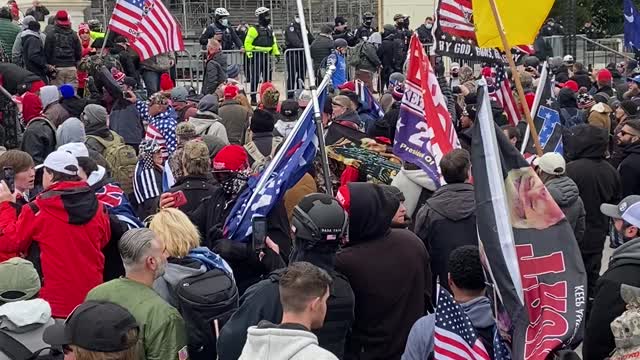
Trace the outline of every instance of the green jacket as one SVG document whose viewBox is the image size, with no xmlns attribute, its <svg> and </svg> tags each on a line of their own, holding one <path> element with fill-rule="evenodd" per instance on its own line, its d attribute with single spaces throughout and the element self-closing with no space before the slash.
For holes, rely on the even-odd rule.
<svg viewBox="0 0 640 360">
<path fill-rule="evenodd" d="M 93 289 L 87 296 L 86 300 L 100 300 L 113 302 L 125 308 L 134 316 L 141 330 L 144 352 L 143 359 L 152 360 L 180 360 L 180 354 L 187 357 L 187 338 L 184 321 L 178 311 L 162 299 L 153 289 L 142 284 L 125 278 L 119 278 L 103 284 Z"/>
<path fill-rule="evenodd" d="M 254 52 L 270 53 L 275 56 L 279 56 L 280 53 L 275 35 L 274 33 L 273 37 L 273 45 L 269 47 L 255 46 L 254 43 L 255 40 L 259 35 L 258 31 L 255 26 L 250 26 L 248 30 L 246 35 L 244 44 L 245 50 L 247 57 L 251 58 Z"/>
<path fill-rule="evenodd" d="M 21 31 L 20 27 L 8 19 L 0 18 L 0 40 L 2 43 L 2 47 L 4 54 L 10 58 L 12 53 L 12 48 L 15 41 L 16 37 Z"/>
</svg>

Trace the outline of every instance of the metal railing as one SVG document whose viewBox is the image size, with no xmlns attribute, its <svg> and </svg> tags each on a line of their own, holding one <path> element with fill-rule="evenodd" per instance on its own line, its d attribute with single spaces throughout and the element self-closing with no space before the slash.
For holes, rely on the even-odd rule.
<svg viewBox="0 0 640 360">
<path fill-rule="evenodd" d="M 18 106 L 9 92 L 2 86 L 0 86 L 0 138 L 1 142 L 0 145 L 5 147 L 7 149 L 11 149 L 18 148 L 21 142 L 23 130 L 20 120 L 20 112 Z"/>
</svg>

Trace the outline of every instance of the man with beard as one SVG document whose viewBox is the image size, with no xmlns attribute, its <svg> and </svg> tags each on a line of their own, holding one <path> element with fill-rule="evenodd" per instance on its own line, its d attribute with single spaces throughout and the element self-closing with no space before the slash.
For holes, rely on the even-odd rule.
<svg viewBox="0 0 640 360">
<path fill-rule="evenodd" d="M 602 204 L 601 210 L 604 215 L 611 217 L 614 222 L 616 231 L 619 237 L 623 239 L 624 244 L 615 250 L 610 258 L 608 268 L 598 281 L 594 301 L 586 327 L 583 348 L 583 360 L 605 359 L 616 347 L 613 335 L 609 326 L 613 320 L 622 314 L 626 309 L 626 305 L 620 295 L 621 285 L 640 287 L 640 241 L 639 237 L 640 219 L 640 196 L 634 195 L 625 198 L 618 205 L 612 204 Z"/>
<path fill-rule="evenodd" d="M 168 256 L 165 243 L 148 228 L 140 228 L 127 231 L 119 241 L 119 250 L 125 269 L 125 277 L 113 280 L 94 288 L 87 296 L 86 300 L 107 301 L 121 306 L 129 311 L 135 318 L 141 329 L 142 340 L 146 359 L 167 359 L 180 360 L 187 359 L 187 339 L 184 322 L 179 312 L 160 297 L 153 289 L 153 284 L 155 280 L 164 274 Z"/>
<path fill-rule="evenodd" d="M 303 261 L 308 262 L 323 269 L 332 277 L 333 281 L 327 306 L 327 315 L 322 328 L 315 331 L 318 337 L 320 346 L 330 351 L 339 358 L 343 358 L 345 339 L 353 321 L 354 299 L 352 290 L 347 279 L 335 270 L 336 253 L 344 239 L 347 223 L 347 215 L 337 200 L 325 194 L 314 193 L 306 196 L 294 209 L 292 224 L 294 235 L 294 246 L 290 257 L 291 264 Z M 237 359 L 247 338 L 247 328 L 258 324 L 262 319 L 276 324 L 282 317 L 284 311 L 280 302 L 279 282 L 286 269 L 280 269 L 272 273 L 265 279 L 249 288 L 241 298 L 239 309 L 223 327 L 218 342 L 218 355 L 220 360 Z"/>
<path fill-rule="evenodd" d="M 628 120 L 617 134 L 616 139 L 617 144 L 622 148 L 623 158 L 618 168 L 620 176 L 622 188 L 622 196 L 627 196 L 635 194 L 640 194 L 640 120 Z"/>
</svg>

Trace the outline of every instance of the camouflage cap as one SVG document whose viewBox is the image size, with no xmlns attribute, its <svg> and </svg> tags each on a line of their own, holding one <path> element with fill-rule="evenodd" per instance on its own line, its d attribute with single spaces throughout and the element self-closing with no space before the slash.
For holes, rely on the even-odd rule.
<svg viewBox="0 0 640 360">
<path fill-rule="evenodd" d="M 197 140 L 191 140 L 186 142 L 184 146 L 183 153 L 183 160 L 186 161 L 201 160 L 205 160 L 208 164 L 209 158 L 209 151 L 207 145 L 203 141 Z"/>
<path fill-rule="evenodd" d="M 194 125 L 188 122 L 182 122 L 177 125 L 176 130 L 176 135 L 179 139 L 180 140 L 187 141 L 196 137 L 197 137 L 196 130 Z"/>
<path fill-rule="evenodd" d="M 167 95 L 161 92 L 158 92 L 154 94 L 149 98 L 149 105 L 155 105 L 153 104 L 164 105 L 168 105 L 169 103 L 169 99 Z"/>
</svg>

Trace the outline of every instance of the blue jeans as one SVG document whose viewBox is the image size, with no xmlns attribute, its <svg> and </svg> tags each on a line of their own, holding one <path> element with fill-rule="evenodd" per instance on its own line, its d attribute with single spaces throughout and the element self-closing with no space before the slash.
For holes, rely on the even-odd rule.
<svg viewBox="0 0 640 360">
<path fill-rule="evenodd" d="M 142 77 L 149 97 L 160 90 L 160 79 L 161 73 L 156 72 L 149 70 L 143 70 Z"/>
</svg>

